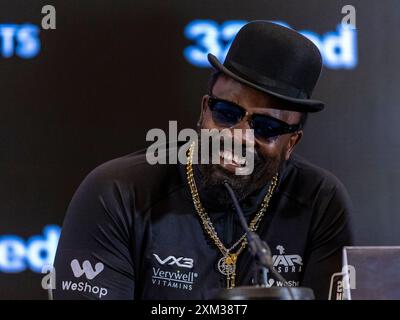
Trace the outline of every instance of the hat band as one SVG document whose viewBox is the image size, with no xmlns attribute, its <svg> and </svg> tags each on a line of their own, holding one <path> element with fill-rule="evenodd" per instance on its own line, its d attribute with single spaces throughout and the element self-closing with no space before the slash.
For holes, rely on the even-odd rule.
<svg viewBox="0 0 400 320">
<path fill-rule="evenodd" d="M 253 83 L 259 86 L 279 94 L 287 96 L 294 98 L 305 99 L 309 99 L 310 95 L 303 90 L 301 90 L 291 85 L 281 81 L 272 79 L 268 77 L 261 75 L 257 73 L 251 69 L 236 62 L 232 61 L 225 61 L 224 66 L 234 73 L 248 81 Z"/>
</svg>

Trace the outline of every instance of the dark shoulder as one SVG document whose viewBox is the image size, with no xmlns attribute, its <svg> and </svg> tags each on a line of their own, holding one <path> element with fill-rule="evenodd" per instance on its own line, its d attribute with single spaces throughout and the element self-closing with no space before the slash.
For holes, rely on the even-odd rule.
<svg viewBox="0 0 400 320">
<path fill-rule="evenodd" d="M 84 180 L 100 191 L 102 190 L 109 193 L 116 188 L 121 192 L 130 196 L 133 194 L 137 200 L 148 203 L 155 202 L 160 198 L 182 188 L 184 184 L 182 177 L 180 164 L 167 164 L 163 165 L 157 164 L 151 166 L 146 159 L 146 150 L 142 150 L 117 158 L 107 161 L 92 170 Z"/>
<path fill-rule="evenodd" d="M 310 162 L 302 156 L 296 154 L 292 154 L 294 155 L 289 159 L 289 165 L 293 166 L 296 170 L 297 174 L 299 175 L 298 179 L 303 179 L 309 183 L 313 184 L 317 184 L 322 186 L 326 188 L 334 188 L 338 186 L 343 186 L 341 182 L 333 173 Z"/>
<path fill-rule="evenodd" d="M 299 155 L 293 154 L 289 160 L 285 163 L 282 174 L 282 192 L 288 196 L 306 205 L 313 205 L 315 201 L 322 197 L 332 197 L 336 195 L 347 197 L 347 192 L 341 181 L 332 173 L 325 169 L 313 164 Z"/>
</svg>

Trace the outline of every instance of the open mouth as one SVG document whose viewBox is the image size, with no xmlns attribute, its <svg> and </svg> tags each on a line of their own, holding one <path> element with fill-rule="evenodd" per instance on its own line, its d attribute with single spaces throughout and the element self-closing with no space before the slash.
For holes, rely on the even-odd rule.
<svg viewBox="0 0 400 320">
<path fill-rule="evenodd" d="M 247 162 L 245 157 L 235 154 L 231 151 L 229 150 L 219 151 L 219 155 L 222 161 L 221 164 L 231 164 L 237 167 L 245 167 Z"/>
</svg>

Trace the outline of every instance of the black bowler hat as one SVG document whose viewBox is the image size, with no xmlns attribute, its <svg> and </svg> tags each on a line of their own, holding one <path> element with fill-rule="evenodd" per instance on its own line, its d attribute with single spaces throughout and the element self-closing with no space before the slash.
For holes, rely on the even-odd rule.
<svg viewBox="0 0 400 320">
<path fill-rule="evenodd" d="M 322 63 L 321 55 L 317 47 L 308 39 L 299 33 L 291 29 L 266 21 L 253 21 L 242 27 L 234 39 L 223 64 L 212 54 L 208 54 L 208 59 L 213 67 L 234 79 L 253 88 L 292 103 L 289 109 L 304 112 L 316 112 L 322 110 L 324 106 L 323 102 L 310 99 L 313 90 L 321 73 Z"/>
</svg>

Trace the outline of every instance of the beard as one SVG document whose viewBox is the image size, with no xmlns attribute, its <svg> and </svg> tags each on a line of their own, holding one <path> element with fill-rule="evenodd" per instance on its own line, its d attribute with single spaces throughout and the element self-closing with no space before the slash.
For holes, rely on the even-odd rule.
<svg viewBox="0 0 400 320">
<path fill-rule="evenodd" d="M 254 147 L 254 168 L 252 173 L 248 175 L 238 175 L 224 168 L 218 164 L 212 164 L 210 159 L 209 164 L 199 164 L 198 167 L 202 176 L 200 180 L 200 187 L 205 194 L 206 197 L 210 197 L 217 200 L 218 204 L 224 207 L 228 207 L 233 203 L 223 184 L 226 180 L 232 188 L 239 201 L 242 201 L 259 191 L 269 183 L 277 172 L 279 172 L 284 160 L 283 153 L 275 157 L 270 157 L 264 156 Z M 197 151 L 199 154 L 199 159 L 201 159 L 201 147 Z M 201 140 L 198 145 L 199 147 L 201 144 Z"/>
</svg>

